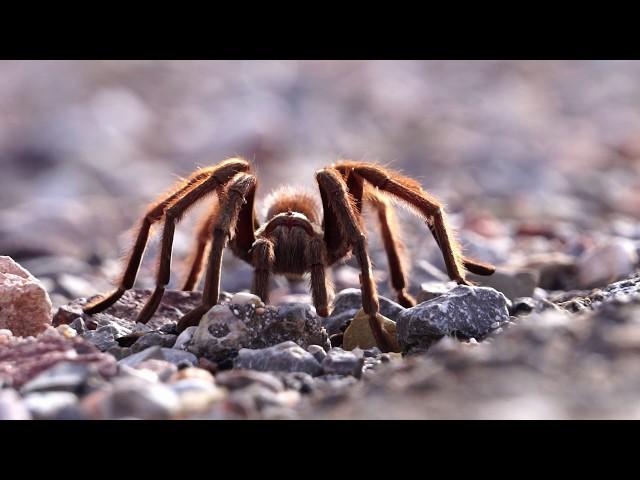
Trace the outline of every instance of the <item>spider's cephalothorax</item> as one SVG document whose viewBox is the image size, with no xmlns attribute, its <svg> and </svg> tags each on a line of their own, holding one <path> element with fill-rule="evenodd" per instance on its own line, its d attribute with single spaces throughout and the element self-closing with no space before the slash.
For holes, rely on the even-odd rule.
<svg viewBox="0 0 640 480">
<path fill-rule="evenodd" d="M 440 202 L 423 190 L 418 182 L 380 166 L 360 162 L 344 161 L 315 172 L 320 193 L 321 205 L 308 192 L 287 188 L 275 191 L 269 196 L 265 224 L 259 225 L 255 207 L 256 179 L 248 162 L 238 158 L 231 158 L 211 167 L 200 169 L 150 206 L 141 222 L 136 240 L 118 288 L 112 293 L 85 306 L 84 311 L 90 314 L 102 311 L 116 302 L 125 291 L 133 287 L 152 224 L 164 220 L 156 288 L 136 320 L 145 324 L 155 313 L 169 280 L 173 238 L 176 224 L 190 207 L 207 195 L 215 193 L 218 200 L 202 221 L 183 289 L 192 290 L 197 284 L 208 254 L 202 303 L 179 320 L 178 331 L 198 323 L 203 314 L 218 302 L 223 249 L 228 245 L 236 256 L 252 265 L 255 270 L 252 291 L 268 303 L 270 274 L 281 274 L 294 278 L 309 272 L 314 305 L 321 316 L 328 316 L 331 286 L 326 274 L 327 268 L 351 254 L 355 256 L 361 268 L 362 305 L 377 343 L 383 351 L 389 350 L 392 343 L 380 324 L 378 297 L 373 279 L 362 215 L 363 206 L 368 203 L 377 212 L 383 243 L 388 257 L 391 285 L 397 293 L 399 303 L 408 308 L 416 303 L 407 291 L 407 270 L 403 256 L 404 252 L 390 199 L 398 200 L 424 219 L 443 254 L 449 277 L 461 284 L 466 284 L 465 269 L 481 275 L 492 275 L 495 267 L 462 256 L 461 249 L 447 224 L 445 213 Z"/>
</svg>

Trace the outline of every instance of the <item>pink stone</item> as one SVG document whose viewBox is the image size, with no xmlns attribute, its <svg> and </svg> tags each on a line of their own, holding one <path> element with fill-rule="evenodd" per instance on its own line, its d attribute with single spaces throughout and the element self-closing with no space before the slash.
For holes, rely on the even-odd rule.
<svg viewBox="0 0 640 480">
<path fill-rule="evenodd" d="M 48 294 L 41 282 L 34 277 L 26 270 L 8 256 L 0 256 L 0 329 L 9 329 L 16 336 L 35 336 L 42 332 L 51 324 L 52 316 L 52 304 Z"/>
</svg>

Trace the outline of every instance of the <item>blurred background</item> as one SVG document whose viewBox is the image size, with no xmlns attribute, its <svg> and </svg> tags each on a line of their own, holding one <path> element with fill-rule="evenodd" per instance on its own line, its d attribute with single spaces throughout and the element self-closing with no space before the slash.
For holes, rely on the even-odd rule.
<svg viewBox="0 0 640 480">
<path fill-rule="evenodd" d="M 255 162 L 260 182 L 259 198 L 281 183 L 292 183 L 314 188 L 313 171 L 341 158 L 381 162 L 419 179 L 425 188 L 443 200 L 467 250 L 499 265 L 513 263 L 519 252 L 534 253 L 560 251 L 576 256 L 600 235 L 618 235 L 637 242 L 640 235 L 640 63 L 631 61 L 2 61 L 0 67 L 0 255 L 10 255 L 48 283 L 55 303 L 104 290 L 119 271 L 118 259 L 132 241 L 127 231 L 141 217 L 147 203 L 196 168 L 239 154 Z M 438 252 L 421 223 L 403 213 L 408 250 L 426 252 L 424 256 L 441 267 Z M 194 214 L 186 218 L 176 237 L 175 265 L 190 247 Z M 223 289 L 249 288 L 247 276 L 225 276 Z M 153 261 L 145 262 L 139 285 L 152 286 Z M 225 263 L 243 269 L 226 254 Z"/>
</svg>

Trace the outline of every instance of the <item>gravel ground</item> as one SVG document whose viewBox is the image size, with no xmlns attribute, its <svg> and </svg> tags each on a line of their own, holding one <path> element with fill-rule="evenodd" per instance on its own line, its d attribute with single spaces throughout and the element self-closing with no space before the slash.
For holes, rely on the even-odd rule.
<svg viewBox="0 0 640 480">
<path fill-rule="evenodd" d="M 388 62 L 384 61 L 224 62 L 24 62 L 0 61 L 0 110 L 7 121 L 0 124 L 0 396 L 0 418 L 77 419 L 141 418 L 145 419 L 508 418 L 638 418 L 638 355 L 640 348 L 640 82 L 640 62 Z M 221 301 L 199 324 L 178 335 L 175 321 L 199 301 L 202 293 L 176 290 L 200 206 L 187 216 L 176 233 L 172 280 L 158 313 L 146 327 L 133 322 L 153 286 L 157 240 L 149 247 L 134 290 L 106 312 L 87 317 L 79 308 L 92 296 L 111 289 L 131 240 L 128 231 L 152 199 L 198 165 L 210 164 L 234 154 L 254 161 L 260 181 L 258 199 L 285 182 L 313 188 L 313 171 L 340 158 L 383 162 L 419 179 L 425 188 L 443 200 L 466 252 L 499 267 L 493 277 L 472 277 L 477 287 L 457 287 L 447 279 L 441 254 L 422 223 L 408 212 L 398 212 L 411 265 L 410 291 L 421 303 L 412 309 L 401 308 L 388 285 L 387 263 L 374 222 L 366 222 L 383 315 L 395 322 L 401 353 L 383 353 L 375 348 L 343 350 L 339 340 L 360 307 L 357 265 L 351 260 L 332 269 L 337 294 L 331 316 L 323 320 L 311 306 L 307 285 L 274 278 L 270 306 L 248 294 L 252 270 L 227 252 L 224 256 Z"/>
</svg>

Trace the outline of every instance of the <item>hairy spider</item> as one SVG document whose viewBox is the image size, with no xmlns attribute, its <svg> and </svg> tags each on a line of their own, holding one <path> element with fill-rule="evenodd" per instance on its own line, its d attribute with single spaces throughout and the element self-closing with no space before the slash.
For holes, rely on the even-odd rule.
<svg viewBox="0 0 640 480">
<path fill-rule="evenodd" d="M 218 200 L 204 218 L 198 230 L 197 241 L 183 289 L 192 290 L 198 282 L 208 249 L 208 259 L 202 303 L 182 317 L 178 323 L 178 332 L 197 324 L 203 315 L 218 302 L 223 249 L 228 244 L 235 255 L 254 267 L 252 291 L 268 304 L 270 274 L 298 277 L 309 272 L 313 302 L 319 315 L 328 317 L 331 285 L 326 274 L 327 268 L 354 253 L 361 270 L 362 306 L 379 347 L 384 351 L 390 350 L 390 341 L 379 320 L 379 303 L 371 268 L 362 216 L 363 205 L 369 203 L 377 213 L 389 265 L 391 285 L 397 293 L 398 302 L 407 308 L 416 304 L 407 291 L 407 273 L 399 233 L 390 199 L 398 200 L 424 219 L 442 252 L 450 279 L 465 285 L 465 269 L 481 275 L 490 275 L 496 270 L 493 266 L 462 256 L 460 245 L 452 234 L 441 203 L 422 189 L 418 182 L 381 166 L 351 161 L 343 161 L 315 172 L 322 203 L 322 213 L 310 194 L 289 187 L 271 193 L 265 223 L 260 226 L 254 206 L 257 180 L 248 161 L 232 157 L 213 166 L 198 170 L 149 207 L 141 222 L 136 239 L 118 288 L 110 294 L 85 306 L 84 311 L 89 314 L 103 311 L 117 301 L 134 283 L 149 236 L 152 225 L 164 219 L 160 256 L 155 290 L 137 317 L 138 322 L 147 323 L 157 309 L 169 280 L 173 238 L 176 225 L 190 207 L 206 196 L 215 192 Z"/>
</svg>

